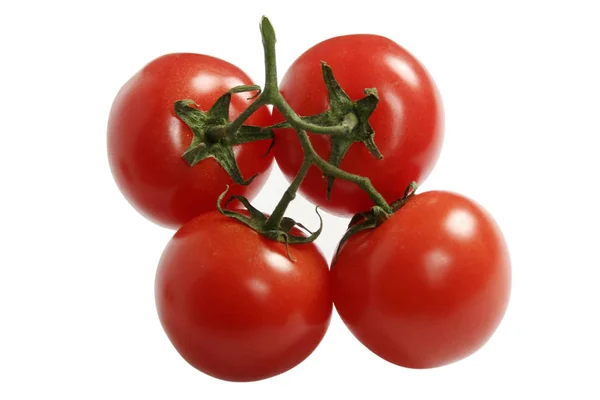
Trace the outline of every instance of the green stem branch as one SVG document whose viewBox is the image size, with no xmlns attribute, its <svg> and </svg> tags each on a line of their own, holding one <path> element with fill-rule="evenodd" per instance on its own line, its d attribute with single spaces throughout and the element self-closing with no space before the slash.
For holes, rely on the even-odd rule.
<svg viewBox="0 0 600 400">
<path fill-rule="evenodd" d="M 385 199 L 375 188 L 372 184 L 369 178 L 355 175 L 336 167 L 324 160 L 314 149 L 306 132 L 298 129 L 297 134 L 301 143 L 306 157 L 327 175 L 334 176 L 337 178 L 353 182 L 366 192 L 376 205 L 380 207 L 390 214 L 392 210 Z"/>
<path fill-rule="evenodd" d="M 273 212 L 266 222 L 265 227 L 266 230 L 273 230 L 277 228 L 282 220 L 289 205 L 295 198 L 298 190 L 302 182 L 306 176 L 312 164 L 311 157 L 305 157 L 298 173 L 288 188 L 284 193 L 281 199 L 278 203 Z"/>
<path fill-rule="evenodd" d="M 334 166 L 322 158 L 314 149 L 308 136 L 307 131 L 320 134 L 333 135 L 349 134 L 358 123 L 358 118 L 353 113 L 346 115 L 340 125 L 330 126 L 322 126 L 305 121 L 297 114 L 282 96 L 278 87 L 275 44 L 276 40 L 274 29 L 267 18 L 263 16 L 260 26 L 264 51 L 265 69 L 265 84 L 262 92 L 252 104 L 233 121 L 224 126 L 224 131 L 229 135 L 236 135 L 246 120 L 262 106 L 269 104 L 277 108 L 285 118 L 290 127 L 296 130 L 304 152 L 304 160 L 298 173 L 284 194 L 265 224 L 265 230 L 276 230 L 279 226 L 290 203 L 294 199 L 301 184 L 313 164 L 322 170 L 326 175 L 352 182 L 365 191 L 377 206 L 381 207 L 385 212 L 392 213 L 392 209 L 384 198 L 374 187 L 369 178 L 352 174 Z"/>
<path fill-rule="evenodd" d="M 314 133 L 329 135 L 335 135 L 348 134 L 358 124 L 358 120 L 356 116 L 345 118 L 341 124 L 333 126 L 324 126 L 310 123 L 305 121 L 299 116 L 295 112 L 279 92 L 276 93 L 271 100 L 270 104 L 273 104 L 281 113 L 289 124 L 296 129 L 300 129 Z"/>
<path fill-rule="evenodd" d="M 252 103 L 236 118 L 225 126 L 225 132 L 229 135 L 235 135 L 242 126 L 250 116 L 256 112 L 259 108 L 267 104 L 267 99 L 268 98 L 264 97 L 264 92 Z"/>
<path fill-rule="evenodd" d="M 276 50 L 275 52 L 276 37 L 274 29 L 268 18 L 262 17 L 260 24 L 260 29 L 263 43 L 265 66 L 265 86 L 263 92 L 264 97 L 268 98 L 276 94 L 279 94 L 276 61 Z"/>
</svg>

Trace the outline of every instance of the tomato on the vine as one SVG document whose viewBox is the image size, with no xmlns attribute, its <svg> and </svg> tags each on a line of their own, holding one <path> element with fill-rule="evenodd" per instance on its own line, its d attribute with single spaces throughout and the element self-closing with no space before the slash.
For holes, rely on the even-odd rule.
<svg viewBox="0 0 600 400">
<path fill-rule="evenodd" d="M 233 381 L 253 381 L 267 378 L 289 370 L 310 355 L 320 342 L 328 328 L 333 307 L 330 294 L 328 264 L 315 244 L 290 245 L 289 251 L 295 262 L 288 258 L 285 244 L 268 239 L 241 223 L 215 211 L 203 214 L 182 226 L 173 237 L 164 251 L 158 267 L 155 290 L 157 308 L 161 323 L 174 346 L 184 359 L 197 369 L 217 378 Z M 292 233 L 301 234 L 296 228 Z"/>
<path fill-rule="evenodd" d="M 374 140 L 384 158 L 378 161 L 361 142 L 353 144 L 341 162 L 340 168 L 348 172 L 369 178 L 389 203 L 402 197 L 405 188 L 413 181 L 420 183 L 427 177 L 438 159 L 443 139 L 443 107 L 437 88 L 423 65 L 412 55 L 396 43 L 384 37 L 374 35 L 360 34 L 332 38 L 316 45 L 301 55 L 289 68 L 280 85 L 281 94 L 299 115 L 306 116 L 319 114 L 328 108 L 328 97 L 321 73 L 321 60 L 330 65 L 341 87 L 353 101 L 364 97 L 364 88 L 377 88 L 380 101 L 369 120 L 375 132 Z M 330 200 L 326 199 L 327 182 L 321 171 L 313 167 L 301 187 L 301 191 L 310 201 L 335 214 L 346 216 L 369 209 L 373 204 L 368 195 L 352 183 L 339 179 L 334 182 Z M 276 131 L 275 159 L 286 177 L 291 180 L 301 165 L 303 153 L 296 135 L 288 129 L 281 129 Z M 323 135 L 311 134 L 312 145 L 319 155 L 327 160 L 330 153 L 330 138 Z M 283 116 L 277 111 L 273 111 L 274 122 L 282 122 Z"/>
<path fill-rule="evenodd" d="M 250 198 L 254 197 L 266 181 L 273 156 L 265 155 L 270 145 L 269 141 L 259 141 L 245 144 L 234 149 L 239 168 L 246 179 L 256 174 L 261 174 L 248 186 L 236 185 L 216 160 L 210 158 L 190 167 L 181 156 L 194 138 L 191 129 L 176 116 L 173 105 L 177 100 L 191 99 L 203 110 L 208 110 L 218 98 L 234 86 L 252 84 L 250 78 L 240 69 L 224 60 L 200 54 L 180 53 L 166 55 L 153 60 L 137 73 L 121 88 L 111 108 L 108 126 L 108 154 L 113 175 L 120 189 L 130 203 L 142 214 L 154 222 L 172 228 L 176 228 L 203 212 L 214 210 L 218 196 L 230 185 L 232 194 L 240 194 Z M 230 118 L 236 118 L 251 102 L 246 94 L 232 96 L 230 107 Z M 267 126 L 271 117 L 268 108 L 262 107 L 246 123 L 250 125 Z"/>
<path fill-rule="evenodd" d="M 338 257 L 332 269 L 332 296 L 337 310 L 345 323 L 357 338 L 374 353 L 391 362 L 405 367 L 418 368 L 436 367 L 462 359 L 482 347 L 492 335 L 503 318 L 510 297 L 511 277 L 510 259 L 504 238 L 493 218 L 478 204 L 467 198 L 450 192 L 434 191 L 412 196 L 403 207 L 377 228 L 360 232 L 341 245 Z"/>
</svg>

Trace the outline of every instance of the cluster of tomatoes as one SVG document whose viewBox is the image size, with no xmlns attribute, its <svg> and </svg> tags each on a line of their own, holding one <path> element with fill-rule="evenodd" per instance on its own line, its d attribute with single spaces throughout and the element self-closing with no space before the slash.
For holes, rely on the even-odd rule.
<svg viewBox="0 0 600 400">
<path fill-rule="evenodd" d="M 291 369 L 311 354 L 321 341 L 329 326 L 333 305 L 352 333 L 372 352 L 397 365 L 413 368 L 430 368 L 454 362 L 476 351 L 490 338 L 500 322 L 509 302 L 511 276 L 509 256 L 502 234 L 491 216 L 478 203 L 458 194 L 438 190 L 406 197 L 402 207 L 375 228 L 359 232 L 342 243 L 331 267 L 315 243 L 289 245 L 266 238 L 249 227 L 216 211 L 216 200 L 228 185 L 232 194 L 252 199 L 266 182 L 273 159 L 288 178 L 293 179 L 304 159 L 301 144 L 292 129 L 276 129 L 274 148 L 268 140 L 249 142 L 234 148 L 235 159 L 244 177 L 257 176 L 248 186 L 235 184 L 222 166 L 210 157 L 190 167 L 181 157 L 194 138 L 191 129 L 174 113 L 173 104 L 182 99 L 192 99 L 200 110 L 208 110 L 220 96 L 234 86 L 253 84 L 244 71 L 222 60 L 201 54 L 168 54 L 148 63 L 121 88 L 111 109 L 108 128 L 108 154 L 113 175 L 122 193 L 141 214 L 162 226 L 177 229 L 159 261 L 155 289 L 157 310 L 164 330 L 181 356 L 197 369 L 223 380 L 249 381 L 267 378 Z M 280 92 L 298 115 L 313 115 L 326 111 L 330 100 L 321 75 L 321 60 L 330 64 L 341 87 L 353 101 L 362 97 L 366 88 L 377 88 L 380 101 L 369 119 L 383 160 L 377 160 L 361 142 L 350 146 L 339 165 L 341 169 L 368 178 L 389 204 L 403 197 L 410 182 L 422 183 L 436 163 L 443 140 L 443 112 L 439 94 L 427 71 L 416 58 L 390 39 L 373 35 L 352 35 L 327 39 L 308 50 L 293 63 L 279 85 Z M 373 207 L 372 199 L 355 184 L 338 178 L 327 197 L 327 182 L 319 168 L 312 166 L 299 189 L 303 196 L 326 211 L 348 217 Z M 260 107 L 246 123 L 266 127 L 285 120 L 276 108 Z M 316 152 L 327 160 L 332 146 L 332 137 L 308 133 Z M 232 120 L 253 102 L 247 95 L 233 94 L 228 114 Z"/>
</svg>

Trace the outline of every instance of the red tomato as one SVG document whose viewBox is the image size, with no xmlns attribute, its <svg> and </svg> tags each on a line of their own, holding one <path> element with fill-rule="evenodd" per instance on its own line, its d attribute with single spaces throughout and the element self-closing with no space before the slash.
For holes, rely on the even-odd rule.
<svg viewBox="0 0 600 400">
<path fill-rule="evenodd" d="M 315 244 L 290 245 L 290 252 L 296 263 L 288 259 L 285 245 L 265 238 L 244 225 L 217 212 L 203 214 L 184 225 L 174 236 L 164 251 L 158 268 L 155 290 L 159 317 L 168 336 L 177 350 L 192 366 L 214 377 L 231 381 L 254 381 L 274 376 L 292 368 L 309 356 L 321 341 L 329 325 L 332 309 L 332 303 L 329 290 L 329 273 L 327 263 Z"/>
<path fill-rule="evenodd" d="M 362 232 L 352 237 L 342 245 L 338 258 L 332 270 L 332 294 L 336 308 L 343 320 L 356 337 L 374 353 L 393 363 L 410 368 L 431 368 L 454 362 L 467 356 L 479 349 L 492 335 L 503 317 L 510 297 L 511 269 L 508 250 L 501 232 L 491 216 L 476 203 L 462 196 L 447 192 L 433 191 L 413 196 L 407 204 L 376 229 Z"/>
<path fill-rule="evenodd" d="M 235 185 L 222 167 L 212 158 L 204 160 L 191 168 L 181 157 L 191 142 L 193 134 L 189 127 L 177 117 L 174 111 L 174 104 L 177 100 L 188 99 L 194 100 L 202 110 L 208 110 L 217 99 L 234 86 L 252 83 L 248 76 L 237 67 L 217 58 L 198 54 L 169 54 L 156 59 L 148 64 L 124 85 L 114 101 L 110 114 L 108 126 L 108 150 L 110 165 L 115 179 L 121 191 L 132 205 L 142 214 L 156 223 L 173 228 L 177 228 L 201 213 L 216 209 L 216 200 L 229 184 L 231 188 L 231 194 L 241 194 L 251 199 L 255 196 L 267 179 L 272 156 L 263 157 L 270 144 L 268 140 L 245 144 L 234 149 L 240 169 L 246 180 L 256 173 L 262 173 L 247 187 Z M 247 94 L 233 95 L 230 108 L 230 118 L 237 117 L 250 103 Z M 266 107 L 257 112 L 246 122 L 250 125 L 268 126 L 271 116 Z"/>
<path fill-rule="evenodd" d="M 377 88 L 381 100 L 369 120 L 375 132 L 375 142 L 385 159 L 377 160 L 362 143 L 354 143 L 343 159 L 340 167 L 349 172 L 370 178 L 373 184 L 390 203 L 403 196 L 405 188 L 413 181 L 420 183 L 427 177 L 437 161 L 443 140 L 443 110 L 441 100 L 433 81 L 419 61 L 399 45 L 385 37 L 361 34 L 337 37 L 321 42 L 301 55 L 286 72 L 280 86 L 283 96 L 297 113 L 302 116 L 314 115 L 325 111 L 328 106 L 327 92 L 322 78 L 320 61 L 325 61 L 331 66 L 338 82 L 353 101 L 364 97 L 364 88 Z M 368 196 L 354 184 L 337 179 L 334 183 L 330 201 L 326 199 L 326 180 L 316 167 L 312 167 L 301 187 L 301 193 L 314 203 L 335 214 L 346 216 L 368 209 L 374 205 Z M 276 161 L 288 179 L 293 179 L 301 164 L 303 156 L 300 144 L 292 130 L 278 130 L 275 151 Z M 323 158 L 328 159 L 330 151 L 329 137 L 313 134 L 310 138 L 315 149 Z M 273 114 L 275 123 L 283 120 L 282 115 L 276 109 Z"/>
</svg>

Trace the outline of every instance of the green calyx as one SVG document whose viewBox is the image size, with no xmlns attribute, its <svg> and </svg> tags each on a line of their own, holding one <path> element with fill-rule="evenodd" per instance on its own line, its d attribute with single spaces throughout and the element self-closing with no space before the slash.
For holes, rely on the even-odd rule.
<svg viewBox="0 0 600 400">
<path fill-rule="evenodd" d="M 339 168 L 343 158 L 354 142 L 363 143 L 372 155 L 381 160 L 383 156 L 374 142 L 375 133 L 368 120 L 378 104 L 379 99 L 376 88 L 364 89 L 365 97 L 357 101 L 353 102 L 337 82 L 329 65 L 322 61 L 322 72 L 329 99 L 329 107 L 325 112 L 311 117 L 306 118 L 307 122 L 323 125 L 346 125 L 350 128 L 346 134 L 330 135 L 331 150 L 329 163 Z M 327 174 L 327 197 L 329 200 L 335 177 Z"/>
<path fill-rule="evenodd" d="M 317 231 L 312 232 L 302 224 L 288 217 L 284 217 L 278 222 L 277 226 L 273 227 L 268 223 L 269 219 L 266 215 L 252 205 L 245 197 L 237 195 L 231 196 L 227 201 L 224 208 L 221 204 L 228 191 L 229 187 L 219 196 L 217 203 L 217 208 L 220 213 L 226 216 L 234 219 L 248 226 L 255 231 L 268 238 L 285 244 L 288 257 L 290 260 L 295 261 L 289 251 L 289 244 L 304 244 L 311 243 L 317 239 L 321 232 L 323 227 L 323 222 L 317 207 L 316 212 L 321 222 Z M 227 209 L 228 204 L 234 200 L 238 200 L 246 209 L 249 215 L 242 214 L 238 212 Z M 309 236 L 303 236 L 292 233 L 293 227 L 297 227 L 307 232 Z"/>
<path fill-rule="evenodd" d="M 194 101 L 188 99 L 177 101 L 174 106 L 177 116 L 190 127 L 194 136 L 191 143 L 182 156 L 191 167 L 208 158 L 214 158 L 230 176 L 236 184 L 247 185 L 257 176 L 255 175 L 248 179 L 244 179 L 235 158 L 233 146 L 258 140 L 269 139 L 273 140 L 274 136 L 272 130 L 254 126 L 243 125 L 233 134 L 227 134 L 226 127 L 229 121 L 229 108 L 232 94 L 237 93 L 255 91 L 261 92 L 259 86 L 239 86 L 232 89 L 220 97 L 207 112 L 198 109 Z"/>
<path fill-rule="evenodd" d="M 331 150 L 328 162 L 335 167 L 339 167 L 343 158 L 354 142 L 363 143 L 374 157 L 381 160 L 383 156 L 374 142 L 375 133 L 368 120 L 375 109 L 379 100 L 377 90 L 373 88 L 364 89 L 365 97 L 357 101 L 352 101 L 339 84 L 335 78 L 331 68 L 326 62 L 321 62 L 323 79 L 328 93 L 329 108 L 322 113 L 312 116 L 304 116 L 294 124 L 288 121 L 274 125 L 270 128 L 289 128 L 301 122 L 302 128 L 316 134 L 324 134 L 330 136 Z M 336 176 L 325 174 L 327 178 L 327 197 L 329 200 Z"/>
<path fill-rule="evenodd" d="M 346 241 L 351 237 L 363 231 L 373 229 L 379 226 L 389 219 L 392 215 L 394 213 L 400 210 L 416 192 L 417 186 L 416 182 L 412 182 L 406 189 L 402 197 L 391 203 L 390 208 L 393 210 L 391 214 L 379 206 L 374 206 L 368 211 L 355 214 L 349 223 L 348 228 L 341 240 L 334 256 L 332 266 L 337 259 L 339 252 Z"/>
</svg>

